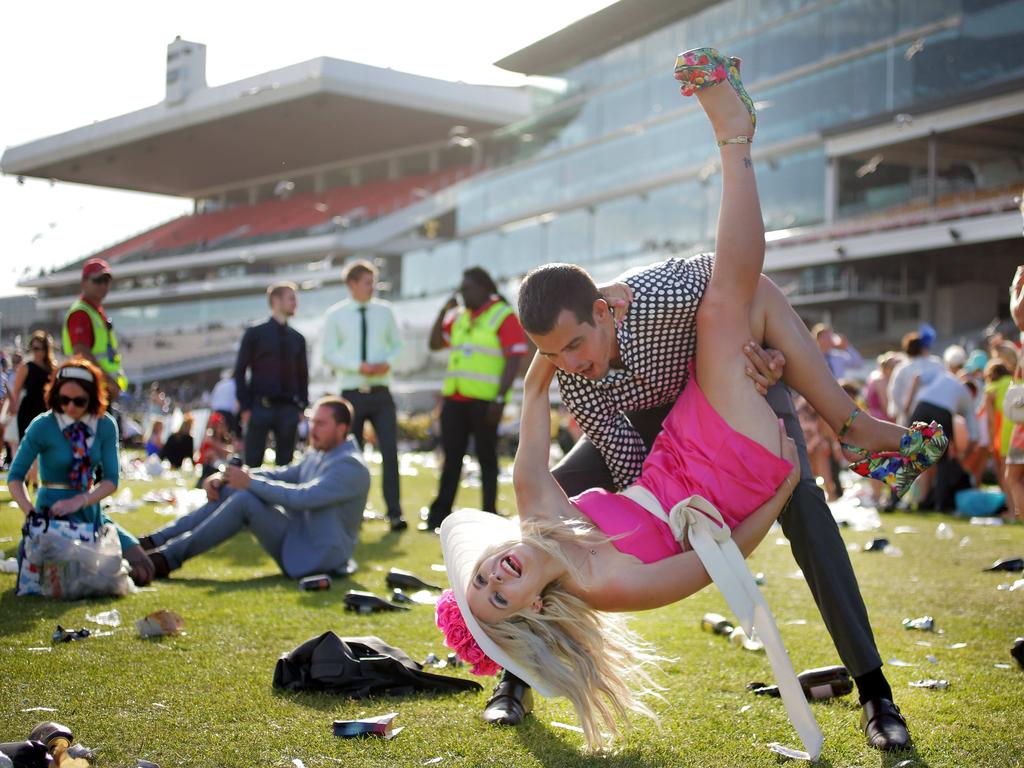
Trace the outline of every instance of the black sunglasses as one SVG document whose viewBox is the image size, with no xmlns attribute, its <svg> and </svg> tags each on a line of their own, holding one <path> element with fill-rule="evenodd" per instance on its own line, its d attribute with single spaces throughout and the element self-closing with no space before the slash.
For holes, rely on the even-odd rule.
<svg viewBox="0 0 1024 768">
<path fill-rule="evenodd" d="M 59 394 L 58 399 L 59 404 L 64 408 L 73 403 L 76 407 L 83 408 L 89 404 L 89 398 L 85 396 L 81 396 L 71 397 Z"/>
<path fill-rule="evenodd" d="M 101 274 L 101 275 L 89 278 L 91 282 L 99 284 L 100 283 L 107 283 L 111 282 L 112 278 L 111 274 Z"/>
</svg>

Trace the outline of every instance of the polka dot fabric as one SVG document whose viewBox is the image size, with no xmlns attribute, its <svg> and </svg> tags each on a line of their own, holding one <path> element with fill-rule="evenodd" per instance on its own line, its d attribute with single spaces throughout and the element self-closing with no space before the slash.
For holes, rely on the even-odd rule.
<svg viewBox="0 0 1024 768">
<path fill-rule="evenodd" d="M 625 282 L 634 290 L 634 300 L 617 331 L 617 339 L 624 369 L 612 369 L 601 381 L 592 381 L 578 375 L 559 371 L 558 378 L 561 395 L 564 404 L 605 459 L 618 488 L 624 488 L 638 479 L 647 451 L 640 436 L 624 416 L 623 412 L 643 410 L 674 403 L 688 381 L 691 363 L 696 353 L 696 313 L 712 272 L 713 254 L 702 254 L 688 259 L 670 259 L 630 273 Z"/>
</svg>

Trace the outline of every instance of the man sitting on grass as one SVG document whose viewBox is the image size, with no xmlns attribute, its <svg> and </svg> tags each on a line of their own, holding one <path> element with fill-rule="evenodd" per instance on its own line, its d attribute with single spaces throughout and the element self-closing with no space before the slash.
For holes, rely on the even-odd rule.
<svg viewBox="0 0 1024 768">
<path fill-rule="evenodd" d="M 171 524 L 139 540 L 152 561 L 158 579 L 181 567 L 185 561 L 210 549 L 248 527 L 286 575 L 295 579 L 317 572 L 351 573 L 356 567 L 351 557 L 356 545 L 370 484 L 370 475 L 356 442 L 348 433 L 352 418 L 352 407 L 344 398 L 328 396 L 316 402 L 309 429 L 310 447 L 300 461 L 284 467 L 251 470 L 231 465 L 203 481 L 209 502 Z"/>
</svg>

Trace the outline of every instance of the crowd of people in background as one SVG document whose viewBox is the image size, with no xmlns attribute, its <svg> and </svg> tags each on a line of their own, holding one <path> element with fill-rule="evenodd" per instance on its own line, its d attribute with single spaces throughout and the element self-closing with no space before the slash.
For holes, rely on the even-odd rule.
<svg viewBox="0 0 1024 768">
<path fill-rule="evenodd" d="M 115 418 L 122 421 L 116 403 L 127 405 L 120 437 L 176 469 L 188 462 L 200 469 L 199 485 L 237 452 L 249 466 L 260 466 L 269 438 L 280 466 L 289 464 L 304 435 L 309 381 L 306 339 L 287 323 L 297 308 L 298 290 L 293 284 L 275 284 L 267 290 L 270 318 L 246 331 L 234 369 L 226 369 L 213 387 L 195 394 L 193 385 L 178 384 L 168 389 L 153 381 L 139 398 L 120 390 L 125 381 L 112 326 L 101 305 L 112 280 L 109 264 L 93 258 L 83 268 L 81 296 L 67 314 L 60 345 L 45 330 L 34 331 L 22 347 L 0 351 L 3 449 L 2 466 L 9 465 L 31 420 L 46 409 L 44 395 L 60 354 L 83 357 L 101 367 Z M 867 413 L 903 424 L 936 420 L 954 439 L 937 468 L 921 478 L 912 496 L 901 503 L 917 509 L 955 510 L 958 492 L 996 483 L 1004 493 L 1007 518 L 1024 517 L 1024 433 L 1003 411 L 1010 385 L 1024 378 L 1020 344 L 1008 321 L 994 322 L 984 334 L 936 350 L 936 332 L 927 324 L 904 336 L 899 347 L 867 361 L 840 330 L 819 322 L 810 331 L 836 380 Z M 497 469 L 497 428 L 527 344 L 518 319 L 484 269 L 468 269 L 457 292 L 441 309 L 429 340 L 431 350 L 451 349 L 440 407 L 432 414 L 432 431 L 445 459 L 438 492 L 420 529 L 435 530 L 452 509 L 464 457 L 471 446 L 480 462 L 483 485 L 482 508 L 494 510 Z M 402 511 L 398 470 L 399 417 L 390 389 L 392 371 L 403 345 L 391 304 L 374 297 L 378 269 L 368 261 L 356 260 L 343 273 L 349 296 L 326 313 L 322 359 L 335 375 L 337 390 L 354 408 L 353 435 L 362 448 L 367 434 L 382 457 L 382 489 L 388 521 L 396 532 L 408 526 Z M 796 403 L 812 469 L 829 501 L 844 495 L 839 471 L 847 457 L 837 436 L 799 396 Z M 897 504 L 881 483 L 870 481 L 869 502 L 886 511 Z M 560 428 L 559 443 L 564 452 L 572 448 L 574 424 Z M 192 407 L 209 413 L 197 434 Z M 36 482 L 34 466 L 26 480 Z"/>
</svg>

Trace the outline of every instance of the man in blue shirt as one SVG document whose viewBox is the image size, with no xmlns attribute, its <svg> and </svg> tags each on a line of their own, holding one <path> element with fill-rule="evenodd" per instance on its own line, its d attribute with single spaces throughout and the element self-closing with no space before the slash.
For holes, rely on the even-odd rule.
<svg viewBox="0 0 1024 768">
<path fill-rule="evenodd" d="M 323 337 L 323 360 L 336 374 L 341 395 L 352 404 L 354 411 L 352 433 L 362 448 L 364 423 L 368 420 L 373 426 L 382 459 L 382 493 L 387 509 L 387 516 L 392 531 L 402 531 L 408 526 L 402 515 L 397 450 L 397 426 L 396 407 L 389 388 L 391 371 L 401 352 L 402 340 L 391 305 L 373 297 L 378 272 L 374 264 L 364 260 L 357 260 L 348 265 L 343 276 L 351 297 L 329 308 L 326 318 Z"/>
</svg>

